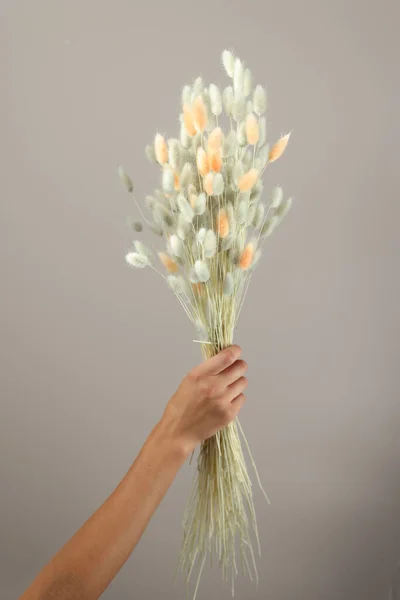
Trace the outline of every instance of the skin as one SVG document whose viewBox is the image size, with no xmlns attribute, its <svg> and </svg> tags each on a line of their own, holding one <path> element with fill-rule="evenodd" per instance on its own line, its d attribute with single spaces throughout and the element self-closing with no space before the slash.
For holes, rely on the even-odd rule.
<svg viewBox="0 0 400 600">
<path fill-rule="evenodd" d="M 21 600 L 92 600 L 99 598 L 127 560 L 139 541 L 148 523 L 182 465 L 200 443 L 230 423 L 237 415 L 245 400 L 244 391 L 247 385 L 246 372 L 247 364 L 240 359 L 241 349 L 237 346 L 231 346 L 210 359 L 198 365 L 187 374 L 168 403 L 160 420 L 150 434 L 135 461 L 113 492 L 97 510 L 47 564 L 20 598 Z"/>
</svg>

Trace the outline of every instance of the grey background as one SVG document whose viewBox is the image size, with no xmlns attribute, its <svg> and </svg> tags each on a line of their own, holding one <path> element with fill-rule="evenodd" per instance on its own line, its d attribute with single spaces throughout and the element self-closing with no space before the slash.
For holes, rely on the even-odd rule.
<svg viewBox="0 0 400 600">
<path fill-rule="evenodd" d="M 144 157 L 143 149 L 157 130 L 176 136 L 181 86 L 199 73 L 209 82 L 226 82 L 219 60 L 221 49 L 232 46 L 269 90 L 269 130 L 271 140 L 291 129 L 294 134 L 285 157 L 267 172 L 267 187 L 279 183 L 296 201 L 288 219 L 271 239 L 248 296 L 237 339 L 249 364 L 250 386 L 242 420 L 272 505 L 268 508 L 256 488 L 255 492 L 263 551 L 259 592 L 246 580 L 238 583 L 237 598 L 283 600 L 386 600 L 400 552 L 399 419 L 398 347 L 399 321 L 398 268 L 399 249 L 398 150 L 399 119 L 398 36 L 399 3 L 392 1 L 225 1 L 182 2 L 3 0 L 0 6 L 1 115 L 0 276 L 1 287 L 0 522 L 0 598 L 17 598 L 44 564 L 104 500 L 125 473 L 182 376 L 201 359 L 191 328 L 177 302 L 151 271 L 130 272 L 122 260 L 131 240 L 124 218 L 135 212 L 116 175 L 116 166 L 122 162 L 134 178 L 140 200 L 156 186 L 157 170 Z M 194 469 L 185 465 L 130 560 L 107 591 L 104 599 L 184 598 L 184 585 L 171 586 L 180 540 L 180 522 Z M 206 571 L 199 598 L 229 598 L 229 589 L 221 589 L 218 572 Z"/>
</svg>

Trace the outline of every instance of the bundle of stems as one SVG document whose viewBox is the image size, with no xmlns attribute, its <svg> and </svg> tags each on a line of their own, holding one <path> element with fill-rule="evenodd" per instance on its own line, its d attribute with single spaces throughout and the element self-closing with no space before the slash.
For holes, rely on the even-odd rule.
<svg viewBox="0 0 400 600">
<path fill-rule="evenodd" d="M 197 559 L 200 563 L 194 593 L 195 599 L 200 579 L 207 556 L 210 558 L 210 567 L 215 559 L 221 568 L 223 579 L 227 582 L 231 581 L 233 596 L 234 592 L 234 580 L 240 569 L 244 575 L 249 575 L 250 579 L 258 581 L 258 575 L 254 552 L 251 540 L 251 528 L 255 534 L 258 552 L 261 553 L 259 538 L 250 480 L 243 454 L 239 433 L 241 433 L 248 449 L 258 480 L 260 479 L 238 418 L 212 437 L 202 443 L 199 455 L 197 473 L 184 517 L 183 525 L 184 535 L 180 558 L 180 568 L 186 575 L 186 582 L 188 583 Z M 215 354 L 213 350 L 203 350 L 204 357 L 208 358 Z M 237 537 L 239 541 L 239 562 L 236 557 L 236 547 Z M 262 490 L 268 502 L 269 501 L 259 481 Z"/>
<path fill-rule="evenodd" d="M 153 144 L 146 147 L 147 157 L 159 166 L 161 173 L 161 186 L 145 199 L 150 214 L 146 217 L 139 203 L 133 198 L 143 220 L 129 219 L 129 225 L 138 233 L 143 231 L 143 223 L 166 244 L 157 254 L 164 273 L 156 265 L 155 250 L 137 239 L 126 256 L 127 264 L 137 268 L 150 267 L 166 281 L 196 328 L 204 359 L 209 358 L 232 343 L 238 320 L 252 275 L 261 255 L 262 247 L 291 207 L 291 198 L 284 199 L 280 186 L 273 187 L 267 203 L 261 201 L 263 189 L 262 177 L 266 168 L 283 154 L 291 134 L 282 135 L 270 149 L 266 137 L 266 91 L 260 84 L 253 88 L 251 73 L 244 63 L 229 50 L 222 52 L 222 63 L 231 82 L 222 92 L 214 83 L 206 87 L 201 77 L 183 88 L 179 138 L 166 139 L 158 132 Z M 238 419 L 201 445 L 193 488 L 184 517 L 182 547 L 179 566 L 188 583 L 196 571 L 195 596 L 207 557 L 221 566 L 224 581 L 231 581 L 233 594 L 235 577 L 241 571 L 258 582 L 256 562 L 252 539 L 256 540 L 258 553 L 260 549 L 251 483 L 242 449 L 242 439 L 254 468 L 258 483 L 262 487 L 246 438 Z M 123 168 L 119 166 L 119 175 L 128 191 L 133 195 L 133 182 Z M 228 126 L 225 134 L 221 125 L 223 117 Z"/>
</svg>

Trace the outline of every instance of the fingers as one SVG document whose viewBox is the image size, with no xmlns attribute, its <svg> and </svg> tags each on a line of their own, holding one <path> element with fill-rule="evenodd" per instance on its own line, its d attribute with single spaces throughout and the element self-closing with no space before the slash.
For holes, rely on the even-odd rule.
<svg viewBox="0 0 400 600">
<path fill-rule="evenodd" d="M 220 374 L 218 378 L 220 382 L 223 387 L 227 387 L 233 383 L 241 377 L 247 370 L 247 363 L 243 360 L 238 360 Z"/>
<path fill-rule="evenodd" d="M 193 369 L 192 374 L 198 377 L 200 376 L 217 375 L 226 369 L 236 361 L 237 361 L 241 353 L 241 347 L 234 345 L 223 350 L 213 357 L 207 360 Z"/>
<path fill-rule="evenodd" d="M 232 402 L 238 396 L 243 393 L 248 384 L 248 382 L 247 378 L 242 376 L 229 386 L 228 385 L 227 391 L 225 397 L 228 401 Z"/>
<path fill-rule="evenodd" d="M 245 395 L 242 393 L 232 400 L 231 405 L 234 415 L 235 416 L 238 414 L 244 403 L 245 403 L 246 399 Z"/>
</svg>

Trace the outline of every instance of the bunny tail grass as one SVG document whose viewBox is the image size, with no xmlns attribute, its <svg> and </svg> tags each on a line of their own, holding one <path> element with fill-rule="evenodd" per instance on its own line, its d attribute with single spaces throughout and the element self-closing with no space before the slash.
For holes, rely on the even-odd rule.
<svg viewBox="0 0 400 600">
<path fill-rule="evenodd" d="M 268 137 L 268 101 L 266 87 L 254 81 L 248 66 L 232 50 L 223 50 L 221 60 L 228 80 L 222 85 L 208 84 L 199 76 L 180 89 L 178 130 L 172 137 L 156 132 L 145 153 L 157 170 L 157 187 L 143 199 L 149 213 L 147 218 L 133 195 L 134 184 L 122 166 L 118 170 L 120 179 L 136 205 L 140 215 L 130 217 L 128 222 L 132 230 L 141 234 L 129 247 L 125 259 L 129 269 L 140 277 L 145 267 L 161 276 L 182 307 L 195 329 L 194 341 L 200 344 L 205 360 L 231 344 L 252 277 L 265 245 L 270 243 L 272 235 L 285 219 L 292 206 L 292 200 L 276 185 L 263 201 L 263 173 L 285 153 L 291 134 L 282 135 L 272 146 Z M 221 568 L 223 578 L 232 588 L 240 571 L 258 582 L 255 555 L 259 545 L 251 483 L 244 456 L 251 464 L 260 487 L 261 483 L 246 439 L 237 419 L 201 445 L 192 493 L 184 516 L 183 539 L 178 571 L 184 574 L 192 600 L 196 597 L 202 574 L 212 562 Z M 145 228 L 155 235 L 154 245 L 147 245 Z M 139 172 L 141 167 L 137 164 L 134 171 Z"/>
</svg>

